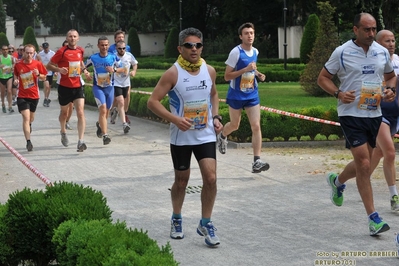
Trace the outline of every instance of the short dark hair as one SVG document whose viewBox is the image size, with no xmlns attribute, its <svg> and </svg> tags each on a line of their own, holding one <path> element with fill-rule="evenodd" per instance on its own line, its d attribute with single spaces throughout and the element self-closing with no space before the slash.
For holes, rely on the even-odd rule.
<svg viewBox="0 0 399 266">
<path fill-rule="evenodd" d="M 253 28 L 251 29 L 255 30 L 254 24 L 250 22 L 247 22 L 243 24 L 238 28 L 238 34 L 241 35 L 242 35 L 242 30 L 245 28 Z"/>
<path fill-rule="evenodd" d="M 371 14 L 364 12 L 360 12 L 362 13 L 357 13 L 359 14 L 355 15 L 353 23 L 353 26 L 355 26 L 359 28 L 360 26 L 360 21 L 362 17 L 362 16 L 367 15 L 368 15 L 374 18 Z"/>
<path fill-rule="evenodd" d="M 98 38 L 98 43 L 99 45 L 100 41 L 105 41 L 105 40 L 109 41 L 109 40 L 106 36 L 102 36 Z"/>
<path fill-rule="evenodd" d="M 125 32 L 121 30 L 117 30 L 114 34 L 114 40 L 118 35 L 123 34 L 125 37 Z"/>
<path fill-rule="evenodd" d="M 195 36 L 201 39 L 201 43 L 203 40 L 203 36 L 201 31 L 195 28 L 190 27 L 190 28 L 185 29 L 180 32 L 179 35 L 179 44 L 180 46 L 183 45 L 184 42 L 187 37 L 191 36 Z"/>
</svg>

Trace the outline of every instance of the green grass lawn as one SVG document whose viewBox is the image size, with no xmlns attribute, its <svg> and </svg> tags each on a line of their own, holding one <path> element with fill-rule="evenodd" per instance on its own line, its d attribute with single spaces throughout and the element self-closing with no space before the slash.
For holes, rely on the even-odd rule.
<svg viewBox="0 0 399 266">
<path fill-rule="evenodd" d="M 309 95 L 301 89 L 299 83 L 295 82 L 274 82 L 272 83 L 259 83 L 259 92 L 261 105 L 264 106 L 281 110 L 287 110 L 307 108 L 317 106 L 321 106 L 326 109 L 328 109 L 332 106 L 336 106 L 337 102 L 334 97 L 314 97 Z M 139 77 L 152 77 L 156 76 L 160 77 L 165 72 L 164 70 L 146 69 L 138 69 L 136 76 Z M 228 87 L 228 83 L 223 84 L 217 84 L 217 89 L 219 93 L 219 97 L 222 99 L 226 98 Z M 140 88 L 134 88 L 134 78 L 133 83 L 132 90 L 141 90 L 151 92 L 154 87 Z"/>
</svg>

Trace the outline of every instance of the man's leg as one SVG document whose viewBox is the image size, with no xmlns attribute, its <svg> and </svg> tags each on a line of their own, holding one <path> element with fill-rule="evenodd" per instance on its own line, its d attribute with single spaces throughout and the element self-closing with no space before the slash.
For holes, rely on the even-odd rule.
<svg viewBox="0 0 399 266">
<path fill-rule="evenodd" d="M 46 79 L 47 80 L 43 81 L 43 87 L 44 97 L 43 106 L 48 107 L 49 107 L 48 102 L 48 100 L 50 92 L 50 85 L 48 80 Z"/>
<path fill-rule="evenodd" d="M 5 100 L 5 96 L 6 90 L 5 86 L 1 83 L 0 84 L 0 94 L 2 107 L 2 111 L 5 113 L 6 113 Z"/>
<path fill-rule="evenodd" d="M 86 123 L 84 112 L 84 98 L 78 98 L 73 101 L 75 108 L 78 121 L 77 125 L 78 127 L 78 136 L 79 140 L 83 140 L 84 139 L 84 135 Z M 73 107 L 68 104 L 67 107 L 68 108 L 67 111 L 70 109 L 73 110 Z"/>
<path fill-rule="evenodd" d="M 7 93 L 7 97 L 9 110 L 10 112 L 14 112 L 12 108 L 13 99 L 12 98 L 12 84 L 13 80 L 11 77 L 9 80 L 8 78 L 6 85 Z"/>
<path fill-rule="evenodd" d="M 115 96 L 114 105 L 117 109 L 119 116 L 123 124 L 126 123 L 125 114 L 124 100 L 123 95 L 120 95 L 116 97 Z"/>
<path fill-rule="evenodd" d="M 254 156 L 260 156 L 261 152 L 262 142 L 262 137 L 260 123 L 260 106 L 259 104 L 251 107 L 246 107 L 245 110 L 251 127 L 252 135 L 252 142 L 253 152 Z"/>
<path fill-rule="evenodd" d="M 199 161 L 199 165 L 203 181 L 203 186 L 201 194 L 202 212 L 202 217 L 210 218 L 211 217 L 217 192 L 216 164 L 216 160 L 212 158 L 205 158 Z"/>
</svg>

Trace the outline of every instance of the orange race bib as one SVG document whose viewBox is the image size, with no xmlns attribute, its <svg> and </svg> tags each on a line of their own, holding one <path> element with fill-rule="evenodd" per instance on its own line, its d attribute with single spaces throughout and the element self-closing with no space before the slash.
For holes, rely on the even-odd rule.
<svg viewBox="0 0 399 266">
<path fill-rule="evenodd" d="M 192 125 L 190 129 L 195 129 L 199 130 L 203 129 L 207 127 L 208 115 L 208 106 L 207 101 L 208 100 L 204 99 L 203 100 L 189 101 L 185 102 L 184 109 L 184 117 L 187 118 L 192 121 Z"/>
<path fill-rule="evenodd" d="M 35 85 L 33 76 L 32 72 L 26 72 L 28 73 L 24 73 L 20 74 L 20 77 L 22 81 L 22 85 L 23 89 L 29 89 L 33 87 Z"/>
<path fill-rule="evenodd" d="M 360 93 L 360 99 L 358 104 L 358 108 L 362 110 L 377 110 L 380 105 L 381 100 L 381 96 L 382 90 L 381 91 L 382 82 L 377 82 L 363 81 L 362 83 L 362 87 Z"/>
<path fill-rule="evenodd" d="M 254 90 L 254 84 L 255 76 L 255 72 L 251 71 L 253 72 L 247 72 L 241 75 L 240 90 L 244 92 L 250 92 Z"/>
<path fill-rule="evenodd" d="M 98 73 L 97 76 L 97 85 L 104 88 L 110 86 L 111 84 L 111 77 L 109 73 Z"/>
<path fill-rule="evenodd" d="M 68 76 L 71 77 L 80 77 L 81 71 L 80 66 L 80 62 L 78 61 L 76 62 L 69 62 Z"/>
</svg>

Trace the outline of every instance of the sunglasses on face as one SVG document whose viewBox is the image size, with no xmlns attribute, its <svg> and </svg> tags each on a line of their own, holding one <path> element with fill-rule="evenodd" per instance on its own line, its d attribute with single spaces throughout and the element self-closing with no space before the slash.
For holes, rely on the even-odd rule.
<svg viewBox="0 0 399 266">
<path fill-rule="evenodd" d="M 125 47 L 119 47 L 116 49 L 121 50 L 125 50 L 127 48 Z"/>
<path fill-rule="evenodd" d="M 186 42 L 181 45 L 188 49 L 193 49 L 191 48 L 196 47 L 198 49 L 202 48 L 203 46 L 204 45 L 200 42 L 196 43 L 188 42 Z"/>
</svg>

